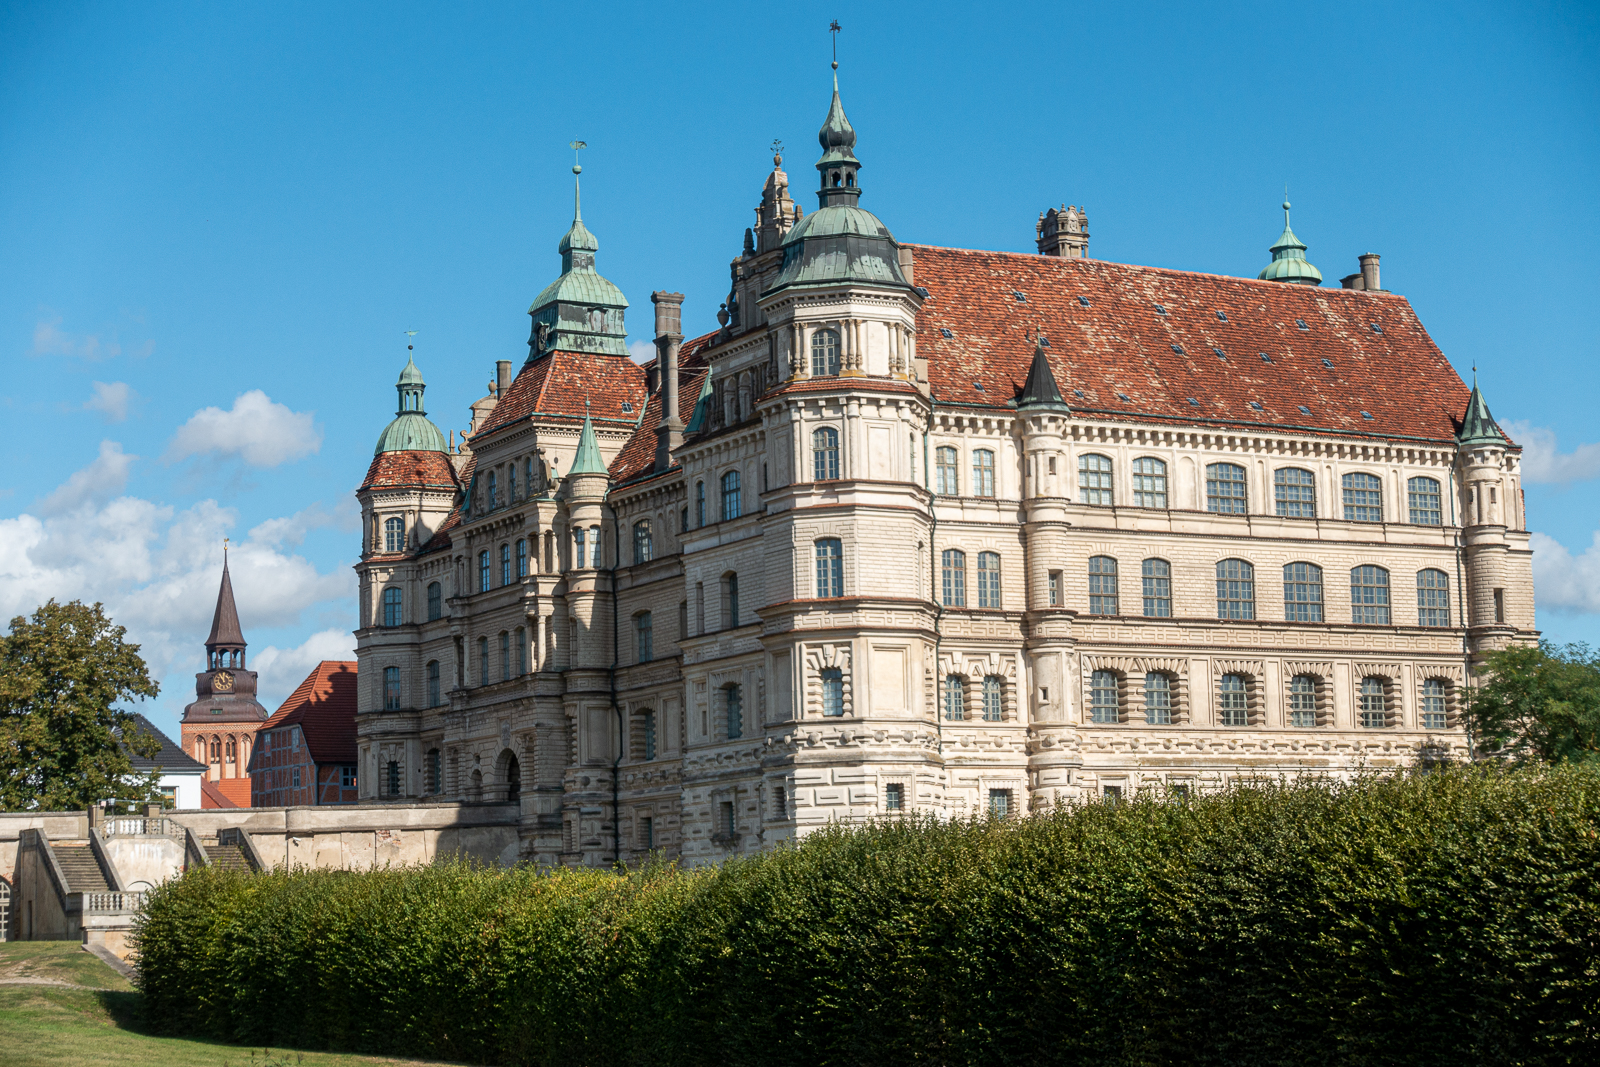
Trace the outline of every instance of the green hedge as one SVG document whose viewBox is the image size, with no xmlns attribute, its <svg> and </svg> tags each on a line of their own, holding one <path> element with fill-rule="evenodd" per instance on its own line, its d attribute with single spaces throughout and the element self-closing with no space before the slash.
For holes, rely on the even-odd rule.
<svg viewBox="0 0 1600 1067">
<path fill-rule="evenodd" d="M 844 1064 L 1523 1064 L 1600 1062 L 1600 776 L 1571 767 L 1540 771 L 1458 770 L 1337 785 L 1307 780 L 1190 799 L 1079 807 L 1010 823 L 901 821 L 814 833 L 801 846 L 693 872 L 662 865 L 626 874 L 442 865 L 361 873 L 303 870 L 259 876 L 197 870 L 154 892 L 136 936 L 149 1017 L 178 1032 L 256 1045 L 319 1047 L 490 1063 L 723 1067 Z"/>
</svg>

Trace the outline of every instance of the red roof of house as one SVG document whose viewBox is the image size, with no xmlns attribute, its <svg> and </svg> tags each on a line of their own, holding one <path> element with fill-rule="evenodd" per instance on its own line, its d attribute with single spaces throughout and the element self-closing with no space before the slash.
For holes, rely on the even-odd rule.
<svg viewBox="0 0 1600 1067">
<path fill-rule="evenodd" d="M 202 792 L 201 803 L 202 809 L 228 808 L 247 808 L 251 806 L 250 787 L 251 778 L 247 777 L 222 778 L 215 782 L 203 778 L 201 785 Z"/>
<path fill-rule="evenodd" d="M 319 763 L 354 763 L 356 758 L 357 663 L 352 661 L 321 661 L 260 729 L 261 733 L 299 724 L 312 761 Z"/>
<path fill-rule="evenodd" d="M 357 492 L 375 488 L 409 488 L 416 487 L 455 491 L 460 485 L 453 465 L 445 453 L 429 451 L 397 451 L 376 454 Z"/>
<path fill-rule="evenodd" d="M 647 401 L 637 430 L 612 461 L 609 470 L 613 484 L 620 484 L 645 475 L 654 468 L 657 441 L 656 430 L 661 418 L 660 392 L 651 395 Z M 702 364 L 696 367 L 680 369 L 679 384 L 680 405 L 679 418 L 686 423 L 693 413 L 693 403 L 709 370 Z M 684 397 L 690 398 L 686 409 L 683 401 Z"/>
<path fill-rule="evenodd" d="M 1449 441 L 1455 432 L 1470 392 L 1419 322 L 1407 299 L 1397 295 L 1269 282 L 1092 260 L 918 246 L 914 250 L 916 283 L 930 293 L 918 316 L 917 355 L 927 359 L 935 403 L 1003 407 L 1020 394 L 1035 348 L 1035 331 L 1044 329 L 1053 371 L 1067 404 L 1081 414 L 1104 418 Z"/>
<path fill-rule="evenodd" d="M 646 397 L 644 369 L 628 357 L 556 351 L 525 364 L 475 437 L 532 416 L 581 420 L 587 411 L 596 421 L 635 424 Z M 624 402 L 631 404 L 631 412 L 622 409 Z"/>
</svg>

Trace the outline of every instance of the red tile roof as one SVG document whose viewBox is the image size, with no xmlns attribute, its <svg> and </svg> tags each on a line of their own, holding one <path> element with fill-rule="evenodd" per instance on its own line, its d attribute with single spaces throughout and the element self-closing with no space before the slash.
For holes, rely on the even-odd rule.
<svg viewBox="0 0 1600 1067">
<path fill-rule="evenodd" d="M 824 377 L 803 379 L 783 384 L 768 392 L 768 396 L 815 392 L 836 392 L 849 389 L 868 389 L 882 393 L 918 393 L 917 388 L 909 382 L 885 376 L 858 376 L 854 377 Z"/>
<path fill-rule="evenodd" d="M 609 471 L 613 484 L 620 484 L 639 477 L 651 471 L 654 467 L 657 440 L 656 429 L 660 421 L 660 393 L 651 395 L 646 404 L 638 429 L 612 461 Z M 708 369 L 701 365 L 696 367 L 680 369 L 679 382 L 680 406 L 680 420 L 687 422 L 692 412 L 693 398 L 697 397 Z M 684 405 L 683 397 L 689 398 L 687 411 Z"/>
<path fill-rule="evenodd" d="M 264 732 L 299 724 L 312 760 L 318 763 L 355 763 L 356 755 L 357 663 L 353 661 L 322 661 L 259 730 Z"/>
<path fill-rule="evenodd" d="M 380 453 L 375 456 L 361 485 L 358 492 L 374 488 L 410 488 L 415 487 L 446 490 L 453 490 L 459 487 L 455 470 L 448 456 L 442 453 L 429 451 L 402 451 Z"/>
<path fill-rule="evenodd" d="M 1017 397 L 1027 376 L 1038 327 L 1048 336 L 1051 366 L 1067 403 L 1078 413 L 1101 418 L 1300 430 L 1384 438 L 1452 439 L 1468 397 L 1468 390 L 1401 296 L 1286 284 L 1089 260 L 914 246 L 916 283 L 930 292 L 918 318 L 918 357 L 926 358 L 935 402 L 1000 407 Z"/>
<path fill-rule="evenodd" d="M 524 365 L 477 435 L 484 434 L 531 416 L 539 416 L 581 420 L 587 409 L 595 420 L 634 424 L 646 398 L 644 369 L 627 357 L 555 351 Z M 624 402 L 631 404 L 631 412 L 621 409 Z"/>
<path fill-rule="evenodd" d="M 250 778 L 246 777 L 224 778 L 214 782 L 203 778 L 201 785 L 201 809 L 228 808 L 247 808 L 251 806 L 250 789 Z"/>
</svg>

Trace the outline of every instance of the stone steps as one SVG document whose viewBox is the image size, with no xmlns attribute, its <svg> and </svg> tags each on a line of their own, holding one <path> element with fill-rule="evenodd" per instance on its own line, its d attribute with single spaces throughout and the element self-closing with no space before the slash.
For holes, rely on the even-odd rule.
<svg viewBox="0 0 1600 1067">
<path fill-rule="evenodd" d="M 94 856 L 91 846 L 84 844 L 61 844 L 52 842 L 51 848 L 60 867 L 66 878 L 69 892 L 107 892 L 111 890 Z"/>
<path fill-rule="evenodd" d="M 221 869 L 250 871 L 251 867 L 241 848 L 236 845 L 224 845 L 208 844 L 203 847 L 213 866 Z"/>
</svg>

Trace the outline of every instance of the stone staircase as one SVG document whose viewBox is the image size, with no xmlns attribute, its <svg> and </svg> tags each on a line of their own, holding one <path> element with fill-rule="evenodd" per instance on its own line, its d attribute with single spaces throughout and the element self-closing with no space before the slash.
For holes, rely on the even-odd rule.
<svg viewBox="0 0 1600 1067">
<path fill-rule="evenodd" d="M 202 845 L 212 865 L 220 869 L 249 871 L 253 870 L 240 846 L 233 844 L 207 844 Z"/>
<path fill-rule="evenodd" d="M 51 847 L 67 883 L 68 892 L 103 893 L 111 890 L 89 843 L 77 843 L 51 842 Z"/>
</svg>

